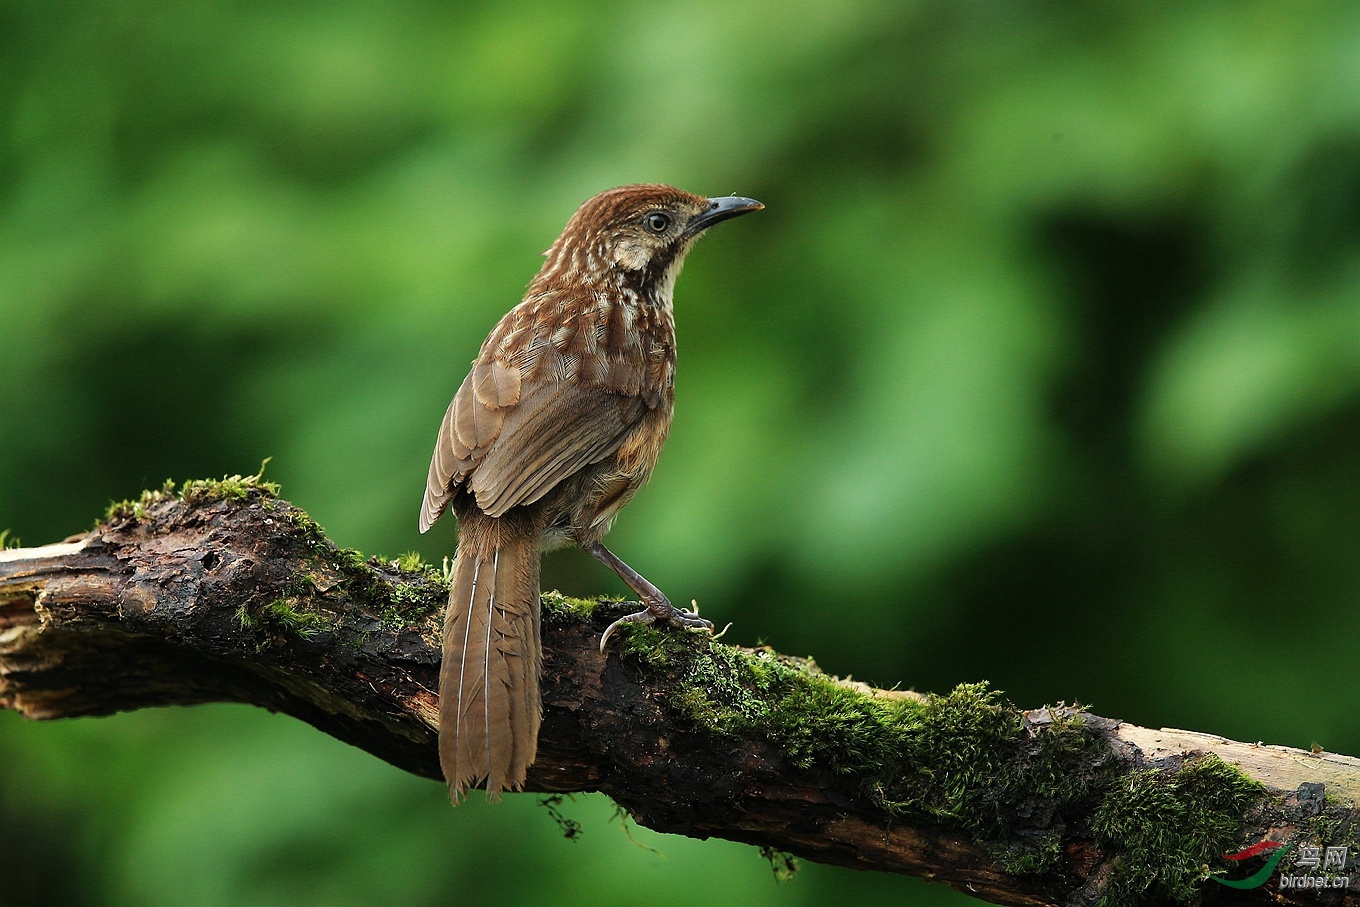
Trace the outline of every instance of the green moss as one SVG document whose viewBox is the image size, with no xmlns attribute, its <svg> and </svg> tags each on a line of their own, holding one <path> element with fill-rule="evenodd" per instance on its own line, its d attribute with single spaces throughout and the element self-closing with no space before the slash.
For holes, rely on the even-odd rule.
<svg viewBox="0 0 1360 907">
<path fill-rule="evenodd" d="M 892 816 L 926 816 L 963 830 L 990 847 L 1002 866 L 1013 873 L 1041 873 L 1053 867 L 1060 856 L 1054 816 L 1091 799 L 1112 771 L 1114 759 L 1103 739 L 1086 728 L 1081 718 L 1054 708 L 1042 724 L 1027 724 L 1024 715 L 983 684 L 963 684 L 946 696 L 919 697 L 868 690 L 822 674 L 813 661 L 784 658 L 767 649 L 752 651 L 712 643 L 702 634 L 675 633 L 644 626 L 630 628 L 621 645 L 622 653 L 648 669 L 678 674 L 669 705 L 706 732 L 726 736 L 764 737 L 794 766 L 856 777 L 864 796 Z"/>
<path fill-rule="evenodd" d="M 447 600 L 447 588 L 441 581 L 417 585 L 410 582 L 391 583 L 380 581 L 377 587 L 378 597 L 388 603 L 379 616 L 385 622 L 392 625 L 403 626 L 420 623 L 441 611 Z"/>
<path fill-rule="evenodd" d="M 140 522 L 147 518 L 147 508 L 155 504 L 175 498 L 175 481 L 167 479 L 161 488 L 144 490 L 138 498 L 110 503 L 101 522 L 109 524 L 131 520 Z"/>
<path fill-rule="evenodd" d="M 1356 822 L 1352 812 L 1353 804 L 1348 801 L 1340 801 L 1335 798 L 1327 797 L 1325 803 L 1325 812 L 1308 820 L 1303 824 L 1306 831 L 1304 836 L 1310 843 L 1314 842 L 1323 847 L 1334 846 L 1343 846 L 1353 853 L 1360 854 L 1360 823 Z"/>
<path fill-rule="evenodd" d="M 426 570 L 428 566 L 424 562 L 420 553 L 415 551 L 409 551 L 399 556 L 393 563 L 398 569 L 407 572 L 422 572 Z"/>
<path fill-rule="evenodd" d="M 349 548 L 337 548 L 325 538 L 317 525 L 320 541 L 313 546 L 319 560 L 330 565 L 339 570 L 346 591 L 360 599 L 371 600 L 380 597 L 384 590 L 381 576 L 375 566 L 359 551 Z M 306 523 L 315 522 L 303 513 Z"/>
<path fill-rule="evenodd" d="M 1028 834 L 1014 840 L 988 842 L 987 849 L 995 861 L 1011 875 L 1032 875 L 1041 874 L 1056 865 L 1061 855 L 1062 836 L 1054 830 Z"/>
<path fill-rule="evenodd" d="M 262 476 L 269 459 L 262 462 L 260 473 L 251 476 L 229 475 L 219 480 L 203 479 L 186 481 L 177 494 L 175 481 L 167 479 L 161 488 L 144 490 L 138 498 L 110 503 L 101 522 L 107 524 L 129 521 L 145 522 L 150 506 L 166 501 L 178 499 L 192 505 L 211 503 L 220 500 L 248 500 L 253 495 L 275 498 L 280 490 L 279 484 L 263 480 Z M 294 513 L 303 513 L 293 508 Z"/>
<path fill-rule="evenodd" d="M 676 675 L 668 705 L 708 734 L 765 738 L 794 766 L 856 777 L 864 796 L 891 816 L 923 816 L 970 833 L 1009 874 L 1043 874 L 1058 865 L 1066 827 L 1094 809 L 1093 833 L 1104 848 L 1118 854 L 1104 904 L 1130 905 L 1153 896 L 1189 901 L 1208 874 L 1209 861 L 1237 843 L 1243 817 L 1262 797 L 1264 788 L 1214 756 L 1193 760 L 1175 770 L 1126 773 L 1103 737 L 1087 727 L 1080 712 L 1066 707 L 1022 713 L 983 683 L 961 685 L 948 694 L 918 698 L 855 687 L 822 674 L 812 662 L 714 644 L 703 636 L 632 626 L 620 644 L 621 652 L 644 669 Z"/>
<path fill-rule="evenodd" d="M 448 582 L 440 568 L 434 565 L 424 562 L 419 553 L 411 552 L 390 562 L 392 567 L 411 580 L 422 581 L 440 586 L 447 590 Z"/>
<path fill-rule="evenodd" d="M 414 610 L 423 612 L 428 610 L 428 598 L 409 584 L 403 583 L 399 584 L 392 584 L 387 598 L 398 612 L 408 612 Z"/>
<path fill-rule="evenodd" d="M 555 590 L 551 590 L 541 593 L 541 613 L 545 621 L 560 620 L 573 620 L 582 621 L 589 620 L 601 604 L 615 603 L 619 600 L 603 596 L 591 599 L 570 598 Z"/>
<path fill-rule="evenodd" d="M 696 658 L 700 641 L 697 634 L 663 630 L 652 625 L 639 623 L 624 626 L 618 636 L 620 654 L 626 659 L 631 659 L 653 670 L 664 671 L 683 666 L 707 674 L 715 674 L 714 666 L 700 663 Z M 698 723 L 715 731 L 721 732 L 725 730 L 717 720 L 705 720 L 696 715 L 692 715 Z M 723 680 L 715 675 L 714 680 Z"/>
<path fill-rule="evenodd" d="M 328 551 L 334 546 L 326 536 L 324 528 L 303 510 L 280 500 L 269 500 L 264 503 L 265 509 L 277 516 L 295 531 L 311 548 Z"/>
<path fill-rule="evenodd" d="M 234 500 L 243 501 L 249 499 L 252 494 L 262 494 L 271 498 L 277 497 L 281 487 L 276 483 L 263 480 L 264 471 L 271 458 L 265 458 L 258 473 L 250 476 L 233 475 L 225 476 L 220 480 L 203 479 L 187 481 L 180 493 L 181 499 L 190 504 L 210 503 L 220 500 Z"/>
<path fill-rule="evenodd" d="M 1185 762 L 1176 771 L 1138 771 L 1123 776 L 1107 790 L 1091 824 L 1099 844 L 1122 853 L 1115 861 L 1113 874 L 1103 894 L 1102 904 L 1127 905 L 1146 902 L 1153 895 L 1185 903 L 1195 898 L 1199 884 L 1210 875 L 1210 861 L 1239 844 L 1243 816 L 1265 797 L 1265 788 L 1213 754 Z"/>
<path fill-rule="evenodd" d="M 901 730 L 907 760 L 899 759 L 898 779 L 884 791 L 889 811 L 919 810 L 958 825 L 984 839 L 1009 834 L 1017 812 L 1047 811 L 1087 797 L 1092 779 L 1079 774 L 1088 758 L 1099 765 L 1105 747 L 1086 731 L 1079 717 L 1056 722 L 1031 732 L 1025 730 L 1022 714 L 983 684 L 962 684 L 946 696 L 930 696 L 918 713 Z"/>
<path fill-rule="evenodd" d="M 322 632 L 333 628 L 333 622 L 317 613 L 303 610 L 301 601 L 293 598 L 281 598 L 273 601 L 253 613 L 243 605 L 236 612 L 236 620 L 245 629 L 289 635 L 310 639 Z"/>
<path fill-rule="evenodd" d="M 350 548 L 338 548 L 334 553 L 334 558 L 338 566 L 344 571 L 355 574 L 356 578 L 361 575 L 371 577 L 373 572 L 368 561 L 360 551 Z"/>
<path fill-rule="evenodd" d="M 387 624 L 400 627 L 420 622 L 442 607 L 447 597 L 447 587 L 438 571 L 424 565 L 395 581 L 391 577 L 390 568 L 399 562 L 377 558 L 366 558 L 358 550 L 335 548 L 325 541 L 326 551 L 318 554 L 339 569 L 345 589 L 350 595 L 367 602 L 378 609 L 378 617 Z"/>
</svg>

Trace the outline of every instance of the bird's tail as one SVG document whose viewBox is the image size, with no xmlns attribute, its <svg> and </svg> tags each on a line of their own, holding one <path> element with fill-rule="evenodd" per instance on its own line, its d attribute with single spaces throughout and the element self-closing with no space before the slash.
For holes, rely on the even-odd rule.
<svg viewBox="0 0 1360 907">
<path fill-rule="evenodd" d="M 460 522 L 459 541 L 444 629 L 439 689 L 440 713 L 439 748 L 441 765 L 452 802 L 459 803 L 469 787 L 484 779 L 487 801 L 498 800 L 503 789 L 521 789 L 536 752 L 541 713 L 539 678 L 541 667 L 539 596 L 539 547 L 537 533 L 525 532 L 508 521 L 477 515 Z"/>
</svg>

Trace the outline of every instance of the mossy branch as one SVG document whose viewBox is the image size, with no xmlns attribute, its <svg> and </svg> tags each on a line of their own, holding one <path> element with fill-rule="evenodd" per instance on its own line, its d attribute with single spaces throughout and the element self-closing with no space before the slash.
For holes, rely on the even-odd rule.
<svg viewBox="0 0 1360 907">
<path fill-rule="evenodd" d="M 837 865 L 920 875 L 1001 904 L 1268 903 L 1355 903 L 1360 894 L 1359 759 L 1280 747 L 1242 744 L 1192 732 L 1142 729 L 1064 705 L 1021 711 L 979 683 L 939 696 L 879 690 L 824 675 L 809 661 L 715 643 L 705 635 L 632 628 L 605 657 L 596 648 L 601 629 L 627 605 L 576 600 L 544 595 L 545 721 L 529 789 L 547 792 L 603 790 L 650 828 L 697 837 L 718 836 Z M 240 700 L 291 714 L 410 772 L 437 779 L 436 728 L 440 617 L 447 591 L 444 575 L 409 556 L 387 562 L 335 547 L 316 524 L 257 476 L 166 487 L 114 507 L 91 532 L 47 547 L 0 550 L 0 704 L 35 719 L 101 714 L 156 705 Z M 1255 889 L 1223 886 L 1261 868 L 1268 855 L 1234 864 L 1221 857 L 1262 840 L 1345 849 L 1352 863 L 1330 877 L 1351 876 L 1349 887 L 1325 892 L 1282 886 L 1278 871 Z"/>
</svg>

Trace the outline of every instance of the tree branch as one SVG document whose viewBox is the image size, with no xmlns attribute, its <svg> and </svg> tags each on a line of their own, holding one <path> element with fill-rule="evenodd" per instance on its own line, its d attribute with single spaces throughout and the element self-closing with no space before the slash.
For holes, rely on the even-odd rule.
<svg viewBox="0 0 1360 907">
<path fill-rule="evenodd" d="M 601 630 L 625 606 L 568 600 L 553 593 L 544 596 L 545 718 L 530 791 L 604 791 L 653 829 L 701 838 L 715 836 L 769 847 L 825 863 L 924 876 L 997 903 L 1042 905 L 1187 901 L 1199 894 L 1212 903 L 1356 903 L 1360 895 L 1360 834 L 1353 803 L 1360 798 L 1360 760 L 1180 731 L 1143 729 L 1062 706 L 1020 712 L 980 685 L 964 685 L 944 697 L 877 690 L 821 674 L 812 663 L 712 642 L 704 635 L 631 628 L 605 657 L 596 648 Z M 436 733 L 439 624 L 447 588 L 438 571 L 412 563 L 368 561 L 329 542 L 315 523 L 254 476 L 151 492 L 116 508 L 91 532 L 54 546 L 0 551 L 0 704 L 35 719 L 101 714 L 149 706 L 237 700 L 288 713 L 416 775 L 437 779 Z M 1283 886 L 1277 871 L 1260 887 L 1238 890 L 1204 879 L 1210 873 L 1238 880 L 1261 866 L 1266 855 L 1235 865 L 1220 856 L 1263 840 L 1348 848 L 1350 886 L 1325 893 Z"/>
</svg>

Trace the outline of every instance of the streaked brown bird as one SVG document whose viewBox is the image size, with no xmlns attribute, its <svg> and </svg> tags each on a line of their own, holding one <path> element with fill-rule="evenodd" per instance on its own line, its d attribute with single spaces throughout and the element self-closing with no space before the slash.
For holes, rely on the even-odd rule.
<svg viewBox="0 0 1360 907">
<path fill-rule="evenodd" d="M 764 207 L 746 197 L 702 198 L 665 185 L 632 185 L 608 190 L 586 201 L 569 220 L 521 302 L 491 331 L 444 417 L 433 454 L 419 521 L 423 533 L 451 506 L 458 522 L 459 538 L 445 623 L 439 689 L 441 766 L 454 804 L 482 780 L 489 800 L 497 800 L 504 789 L 521 789 L 535 756 L 541 716 L 539 582 L 540 552 L 574 542 L 612 569 L 640 598 L 646 609 L 615 621 L 601 638 L 602 649 L 615 629 L 624 622 L 660 622 L 671 626 L 712 628 L 709 622 L 673 606 L 663 593 L 601 544 L 616 515 L 649 478 L 671 426 L 676 355 L 671 297 L 684 260 L 701 233 L 716 223 Z"/>
</svg>

